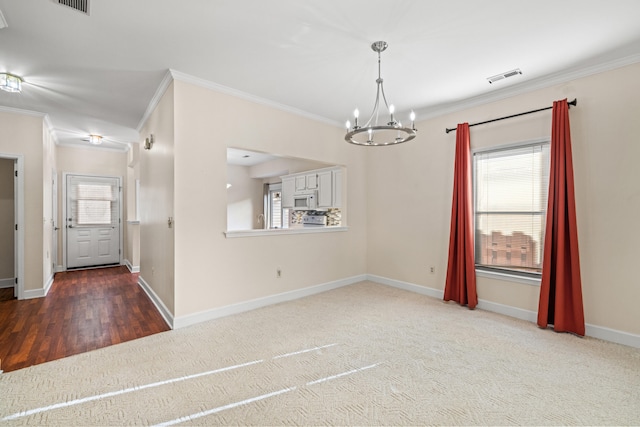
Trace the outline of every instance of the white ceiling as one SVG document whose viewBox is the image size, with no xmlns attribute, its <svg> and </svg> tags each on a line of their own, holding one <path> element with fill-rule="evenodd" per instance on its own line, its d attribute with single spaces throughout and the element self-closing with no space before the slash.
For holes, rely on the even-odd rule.
<svg viewBox="0 0 640 427">
<path fill-rule="evenodd" d="M 502 0 L 408 0 L 91 0 L 89 16 L 57 4 L 57 0 L 0 0 L 0 70 L 20 75 L 25 81 L 22 94 L 0 93 L 0 109 L 18 109 L 46 113 L 59 144 L 85 144 L 88 133 L 105 135 L 103 147 L 122 148 L 131 142 L 139 142 L 138 128 L 152 99 L 169 70 L 256 97 L 341 126 L 356 106 L 367 116 L 374 103 L 377 56 L 369 47 L 373 41 L 386 40 L 390 46 L 382 55 L 382 75 L 388 100 L 396 106 L 398 118 L 414 108 L 419 119 L 600 71 L 640 61 L 640 0 L 546 0 L 526 1 Z M 519 67 L 524 74 L 489 85 L 486 78 Z"/>
</svg>

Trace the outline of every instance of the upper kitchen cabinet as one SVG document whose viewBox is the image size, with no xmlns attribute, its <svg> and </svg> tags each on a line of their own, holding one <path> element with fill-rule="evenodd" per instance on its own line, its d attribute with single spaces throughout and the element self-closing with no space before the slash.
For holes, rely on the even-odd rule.
<svg viewBox="0 0 640 427">
<path fill-rule="evenodd" d="M 283 207 L 292 208 L 296 208 L 295 201 L 296 197 L 304 196 L 309 197 L 315 197 L 315 207 L 324 209 L 329 208 L 337 208 L 342 207 L 343 201 L 343 168 L 339 166 L 325 168 L 282 176 L 282 187 Z"/>
</svg>

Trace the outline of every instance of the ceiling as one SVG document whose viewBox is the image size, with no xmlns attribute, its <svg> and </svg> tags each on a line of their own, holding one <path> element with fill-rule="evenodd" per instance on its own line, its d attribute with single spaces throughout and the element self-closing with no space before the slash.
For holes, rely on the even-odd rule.
<svg viewBox="0 0 640 427">
<path fill-rule="evenodd" d="M 128 143 L 141 141 L 138 132 L 153 97 L 169 72 L 219 86 L 341 127 L 357 106 L 365 117 L 374 105 L 378 58 L 369 46 L 376 40 L 388 41 L 389 47 L 382 55 L 382 75 L 388 100 L 395 105 L 400 120 L 412 108 L 420 119 L 640 61 L 640 0 L 546 0 L 526 1 L 500 0 L 417 0 L 411 1 L 343 0 L 90 0 L 88 15 L 58 4 L 57 0 L 0 0 L 0 72 L 11 72 L 25 79 L 22 94 L 0 92 L 0 110 L 27 110 L 46 114 L 57 142 L 63 145 L 86 144 L 89 133 L 104 135 L 103 148 L 126 149 Z M 523 73 L 489 85 L 487 78 L 519 67 Z"/>
</svg>

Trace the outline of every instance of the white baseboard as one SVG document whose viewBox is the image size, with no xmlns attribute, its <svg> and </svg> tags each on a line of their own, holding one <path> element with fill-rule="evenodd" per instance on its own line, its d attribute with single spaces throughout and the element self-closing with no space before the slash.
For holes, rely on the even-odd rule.
<svg viewBox="0 0 640 427">
<path fill-rule="evenodd" d="M 140 275 L 138 278 L 138 284 L 145 292 L 148 295 L 152 302 L 156 307 L 167 324 L 173 330 L 175 321 L 173 316 L 170 311 L 158 296 L 144 279 Z"/>
<path fill-rule="evenodd" d="M 140 271 L 140 266 L 133 266 L 129 260 L 125 259 L 124 258 L 123 264 L 128 268 L 131 273 L 139 273 Z"/>
<path fill-rule="evenodd" d="M 199 323 L 205 321 L 240 313 L 259 308 L 279 303 L 293 300 L 309 296 L 345 286 L 366 280 L 366 275 L 360 275 L 351 277 L 305 288 L 251 300 L 214 309 L 175 318 L 174 321 L 174 328 L 177 329 Z"/>
<path fill-rule="evenodd" d="M 640 348 L 640 335 L 633 334 L 596 325 L 586 324 L 586 335 L 592 337 L 612 342 L 637 348 Z"/>
<path fill-rule="evenodd" d="M 498 303 L 485 300 L 479 299 L 476 308 L 483 310 L 505 315 L 511 317 L 535 323 L 537 323 L 537 312 L 532 311 L 519 308 Z"/>
<path fill-rule="evenodd" d="M 54 272 L 65 272 L 66 270 L 66 268 L 62 265 L 57 265 L 56 267 L 56 271 Z"/>
<path fill-rule="evenodd" d="M 23 293 L 23 299 L 28 299 L 41 298 L 46 296 L 45 290 L 42 288 L 43 289 L 28 290 L 24 290 Z"/>
<path fill-rule="evenodd" d="M 43 293 L 45 294 L 42 296 L 46 296 L 50 290 L 51 287 L 54 281 L 55 275 L 55 273 L 52 273 L 44 287 Z"/>
<path fill-rule="evenodd" d="M 15 283 L 15 278 L 8 278 L 6 279 L 0 279 L 0 288 L 9 288 L 14 287 Z"/>
<path fill-rule="evenodd" d="M 634 334 L 605 327 L 589 324 L 585 324 L 586 336 L 592 337 L 619 344 L 640 348 L 640 335 Z M 485 300 L 479 299 L 477 307 L 479 309 L 497 313 L 527 321 L 537 324 L 537 312 L 532 311 L 505 305 Z M 374 275 L 366 275 L 368 280 L 378 283 L 437 298 L 442 299 L 444 295 L 444 291 L 409 283 Z"/>
<path fill-rule="evenodd" d="M 409 291 L 428 296 L 435 298 L 442 299 L 444 294 L 442 290 L 422 286 L 407 282 L 397 280 L 375 275 L 367 274 L 366 276 L 367 280 Z"/>
</svg>

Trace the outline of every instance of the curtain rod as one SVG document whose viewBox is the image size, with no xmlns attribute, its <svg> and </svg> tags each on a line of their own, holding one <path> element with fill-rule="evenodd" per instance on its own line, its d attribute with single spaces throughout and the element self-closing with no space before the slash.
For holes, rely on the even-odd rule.
<svg viewBox="0 0 640 427">
<path fill-rule="evenodd" d="M 470 124 L 469 123 L 469 127 L 473 127 L 473 126 L 485 124 L 506 119 L 512 118 L 533 113 L 550 109 L 554 108 L 552 106 L 529 111 L 512 115 L 507 116 L 476 123 Z M 577 98 L 572 101 L 568 102 L 569 105 L 576 106 L 577 104 Z M 446 133 L 457 130 L 457 126 L 456 128 L 446 128 Z"/>
</svg>

